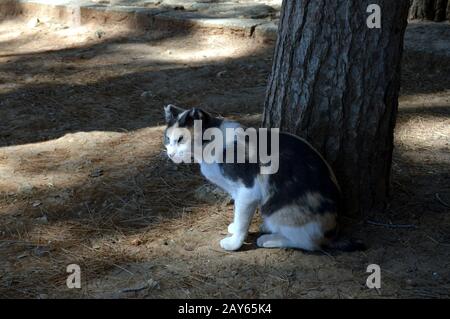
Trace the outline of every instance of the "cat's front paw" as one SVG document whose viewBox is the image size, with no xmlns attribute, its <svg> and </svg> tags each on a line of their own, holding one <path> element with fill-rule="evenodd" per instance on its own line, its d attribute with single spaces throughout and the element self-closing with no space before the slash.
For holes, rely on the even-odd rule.
<svg viewBox="0 0 450 319">
<path fill-rule="evenodd" d="M 236 229 L 234 221 L 233 223 L 231 223 L 228 227 L 228 233 L 233 234 L 237 233 L 236 232 Z"/>
<path fill-rule="evenodd" d="M 233 236 L 222 239 L 220 242 L 220 246 L 224 249 L 230 251 L 235 251 L 239 249 L 242 245 L 243 244 L 243 240 L 242 240 L 236 236 Z"/>
</svg>

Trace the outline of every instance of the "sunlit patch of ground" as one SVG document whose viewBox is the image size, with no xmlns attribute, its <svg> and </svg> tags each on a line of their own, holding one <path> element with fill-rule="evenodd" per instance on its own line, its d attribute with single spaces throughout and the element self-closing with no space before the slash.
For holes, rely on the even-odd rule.
<svg viewBox="0 0 450 319">
<path fill-rule="evenodd" d="M 163 118 L 162 105 L 169 103 L 204 107 L 215 114 L 232 117 L 251 124 L 258 123 L 264 98 L 266 80 L 271 67 L 271 48 L 239 38 L 195 33 L 174 34 L 167 32 L 133 34 L 125 30 L 87 27 L 74 29 L 48 21 L 34 27 L 19 21 L 0 22 L 0 244 L 0 295 L 4 297 L 199 297 L 353 298 L 370 297 L 445 297 L 449 290 L 449 228 L 450 178 L 448 170 L 449 108 L 448 73 L 448 60 L 435 60 L 445 66 L 431 70 L 422 64 L 420 54 L 406 52 L 404 81 L 406 90 L 402 93 L 393 166 L 393 195 L 388 215 L 370 216 L 369 220 L 380 225 L 355 222 L 355 236 L 365 239 L 370 248 L 367 252 L 335 255 L 311 254 L 289 250 L 264 250 L 255 248 L 258 223 L 253 224 L 248 242 L 241 252 L 231 253 L 221 250 L 218 245 L 232 217 L 232 206 L 225 201 L 205 201 L 198 198 L 196 191 L 204 182 L 194 165 L 176 166 L 167 160 L 162 147 Z M 366 266 L 372 263 L 380 264 L 383 272 L 382 290 L 378 291 L 365 288 Z M 82 290 L 71 290 L 66 287 L 66 265 L 78 263 L 82 270 Z M 428 78 L 418 84 L 415 73 L 426 73 Z"/>
<path fill-rule="evenodd" d="M 446 166 L 450 161 L 450 90 L 443 90 L 445 91 L 435 93 L 421 94 L 403 96 L 400 100 L 402 108 L 400 123 L 396 127 L 396 141 L 397 147 L 401 148 L 404 154 L 409 152 L 413 155 L 418 155 L 417 153 L 429 152 L 430 157 L 428 160 L 435 163 L 441 163 Z M 420 155 L 417 159 L 410 158 L 420 163 L 425 159 Z"/>
</svg>

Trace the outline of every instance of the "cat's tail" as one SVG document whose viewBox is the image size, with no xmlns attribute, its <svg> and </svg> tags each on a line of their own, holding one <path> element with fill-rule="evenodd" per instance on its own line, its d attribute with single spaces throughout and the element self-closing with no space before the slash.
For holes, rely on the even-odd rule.
<svg viewBox="0 0 450 319">
<path fill-rule="evenodd" d="M 326 250 L 339 251 L 348 252 L 363 251 L 367 249 L 366 245 L 360 240 L 355 239 L 351 238 L 339 238 L 332 241 L 328 242 L 326 246 L 323 248 Z"/>
</svg>

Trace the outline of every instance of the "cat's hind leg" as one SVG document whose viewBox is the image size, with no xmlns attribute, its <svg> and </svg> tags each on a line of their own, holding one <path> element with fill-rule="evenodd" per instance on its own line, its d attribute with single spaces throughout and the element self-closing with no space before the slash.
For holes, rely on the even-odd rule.
<svg viewBox="0 0 450 319">
<path fill-rule="evenodd" d="M 257 240 L 257 246 L 265 248 L 294 248 L 309 251 L 313 251 L 319 249 L 322 241 L 323 235 L 319 225 L 313 221 L 304 225 L 298 226 L 272 225 L 268 225 L 270 229 L 274 231 L 273 233 L 260 236 Z"/>
<path fill-rule="evenodd" d="M 286 238 L 283 235 L 276 233 L 272 234 L 268 234 L 262 235 L 257 239 L 257 245 L 258 247 L 269 248 L 287 248 L 292 247 L 291 242 Z"/>
<path fill-rule="evenodd" d="M 319 224 L 315 222 L 310 222 L 301 226 L 280 226 L 280 233 L 288 239 L 290 243 L 290 247 L 304 250 L 309 251 L 314 251 L 320 249 L 321 243 L 323 240 L 323 233 Z"/>
<path fill-rule="evenodd" d="M 287 231 L 276 233 L 261 235 L 257 240 L 257 246 L 264 248 L 292 248 L 304 250 L 308 251 L 312 251 L 317 250 L 320 246 L 315 239 L 310 237 L 307 231 L 301 227 L 288 227 L 291 228 Z"/>
<path fill-rule="evenodd" d="M 265 220 L 261 223 L 261 224 L 259 228 L 259 232 L 262 234 L 269 234 L 273 232 L 267 224 Z"/>
</svg>

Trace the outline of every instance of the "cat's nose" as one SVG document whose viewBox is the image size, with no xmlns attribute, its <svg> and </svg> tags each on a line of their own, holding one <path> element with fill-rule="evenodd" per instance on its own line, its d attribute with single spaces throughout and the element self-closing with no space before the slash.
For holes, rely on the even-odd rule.
<svg viewBox="0 0 450 319">
<path fill-rule="evenodd" d="M 170 152 L 172 153 L 167 153 L 170 159 L 171 158 L 172 159 L 174 157 L 175 153 L 176 152 Z"/>
</svg>

